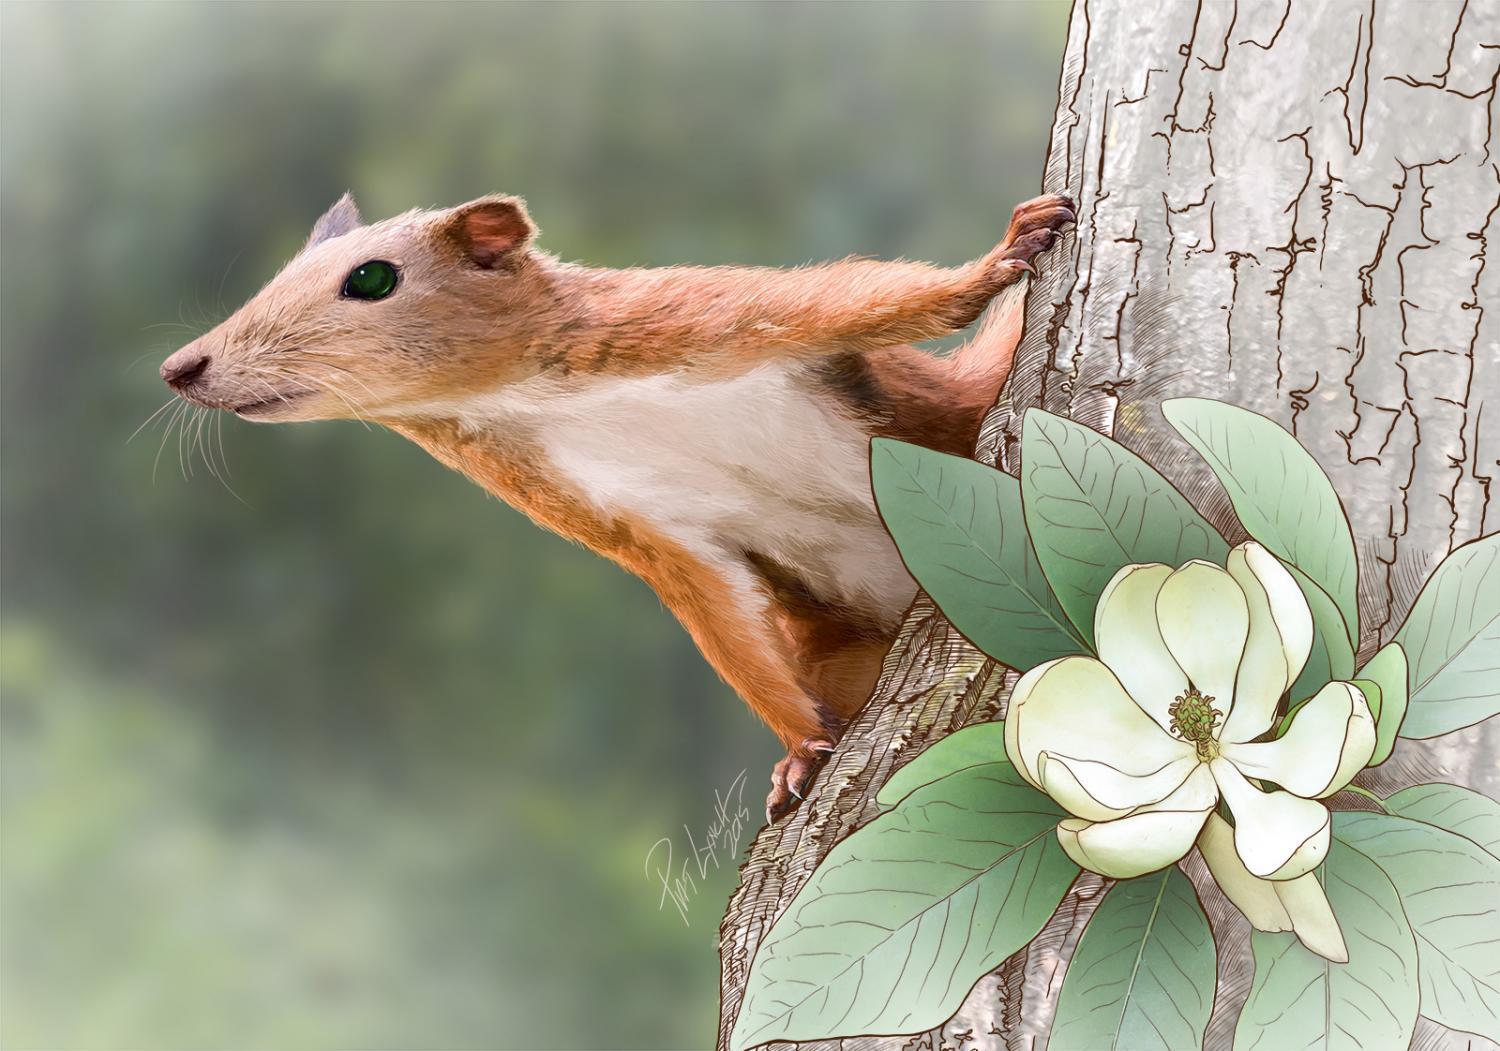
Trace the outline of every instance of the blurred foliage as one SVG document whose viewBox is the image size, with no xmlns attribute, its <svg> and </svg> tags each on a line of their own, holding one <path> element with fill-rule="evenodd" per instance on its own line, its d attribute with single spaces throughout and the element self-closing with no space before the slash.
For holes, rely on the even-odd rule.
<svg viewBox="0 0 1500 1051">
<path fill-rule="evenodd" d="M 654 840 L 709 824 L 714 794 L 746 767 L 753 812 L 778 749 L 639 581 L 535 528 L 393 435 L 342 423 L 273 428 L 219 420 L 237 498 L 184 446 L 154 426 L 126 441 L 166 396 L 155 371 L 165 354 L 245 298 L 296 250 L 317 213 L 348 187 L 371 218 L 502 190 L 526 195 L 551 251 L 600 265 L 737 262 L 788 264 L 853 253 L 960 261 L 992 245 L 1015 202 L 1036 190 L 1067 11 L 1060 5 L 5 5 L 0 10 L 0 421 L 4 851 L 0 1043 L 17 1048 L 671 1047 L 710 1044 L 717 1001 L 716 926 L 738 858 L 708 881 L 684 926 L 643 873 Z"/>
</svg>

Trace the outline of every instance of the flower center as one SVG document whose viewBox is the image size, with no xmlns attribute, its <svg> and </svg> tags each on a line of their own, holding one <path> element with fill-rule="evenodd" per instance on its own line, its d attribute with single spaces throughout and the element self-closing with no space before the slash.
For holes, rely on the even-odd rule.
<svg viewBox="0 0 1500 1051">
<path fill-rule="evenodd" d="M 1218 755 L 1218 747 L 1213 735 L 1215 727 L 1223 713 L 1211 705 L 1215 697 L 1201 695 L 1194 686 L 1189 688 L 1186 693 L 1177 697 L 1169 707 L 1169 714 L 1171 718 L 1170 731 L 1173 735 L 1194 744 L 1199 759 L 1206 762 Z"/>
</svg>

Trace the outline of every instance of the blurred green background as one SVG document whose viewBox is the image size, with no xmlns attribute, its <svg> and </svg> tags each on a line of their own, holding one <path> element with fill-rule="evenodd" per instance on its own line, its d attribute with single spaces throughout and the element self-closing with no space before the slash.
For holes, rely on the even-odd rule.
<svg viewBox="0 0 1500 1051">
<path fill-rule="evenodd" d="M 1064 5 L 4 5 L 0 18 L 0 467 L 3 540 L 0 1041 L 8 1048 L 457 1048 L 696 1047 L 710 1045 L 717 1002 L 716 926 L 751 827 L 698 890 L 685 924 L 645 876 L 646 855 L 659 837 L 707 834 L 715 793 L 748 769 L 746 802 L 757 813 L 777 743 L 714 676 L 644 584 L 542 531 L 392 435 L 345 423 L 268 427 L 222 421 L 234 496 L 170 437 L 155 426 L 126 441 L 167 395 L 155 372 L 162 356 L 241 302 L 298 248 L 316 215 L 347 187 L 370 218 L 504 190 L 526 196 L 550 251 L 599 265 L 738 262 L 792 264 L 854 252 L 958 262 L 986 250 L 1039 181 L 1067 14 Z"/>
</svg>

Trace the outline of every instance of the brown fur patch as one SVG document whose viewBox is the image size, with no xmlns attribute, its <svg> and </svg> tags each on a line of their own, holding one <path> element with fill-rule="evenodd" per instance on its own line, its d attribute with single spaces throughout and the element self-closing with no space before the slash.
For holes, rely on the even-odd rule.
<svg viewBox="0 0 1500 1051">
<path fill-rule="evenodd" d="M 777 622 L 789 647 L 799 684 L 817 705 L 826 730 L 836 733 L 868 698 L 892 639 L 889 631 L 856 611 L 818 597 L 794 569 L 758 552 L 748 551 L 743 556 L 777 607 Z"/>
</svg>

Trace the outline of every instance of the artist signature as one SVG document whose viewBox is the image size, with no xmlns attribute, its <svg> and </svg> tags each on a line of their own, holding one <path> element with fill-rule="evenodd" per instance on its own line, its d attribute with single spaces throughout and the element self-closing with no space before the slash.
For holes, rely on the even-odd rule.
<svg viewBox="0 0 1500 1051">
<path fill-rule="evenodd" d="M 658 909 L 664 909 L 669 899 L 686 925 L 690 925 L 688 907 L 710 870 L 720 868 L 722 857 L 737 850 L 751 813 L 742 800 L 748 771 L 742 770 L 723 793 L 716 790 L 713 816 L 701 843 L 687 825 L 683 825 L 688 849 L 679 866 L 674 860 L 674 845 L 671 837 L 663 837 L 654 843 L 644 861 L 647 879 L 660 883 L 662 892 Z"/>
</svg>

